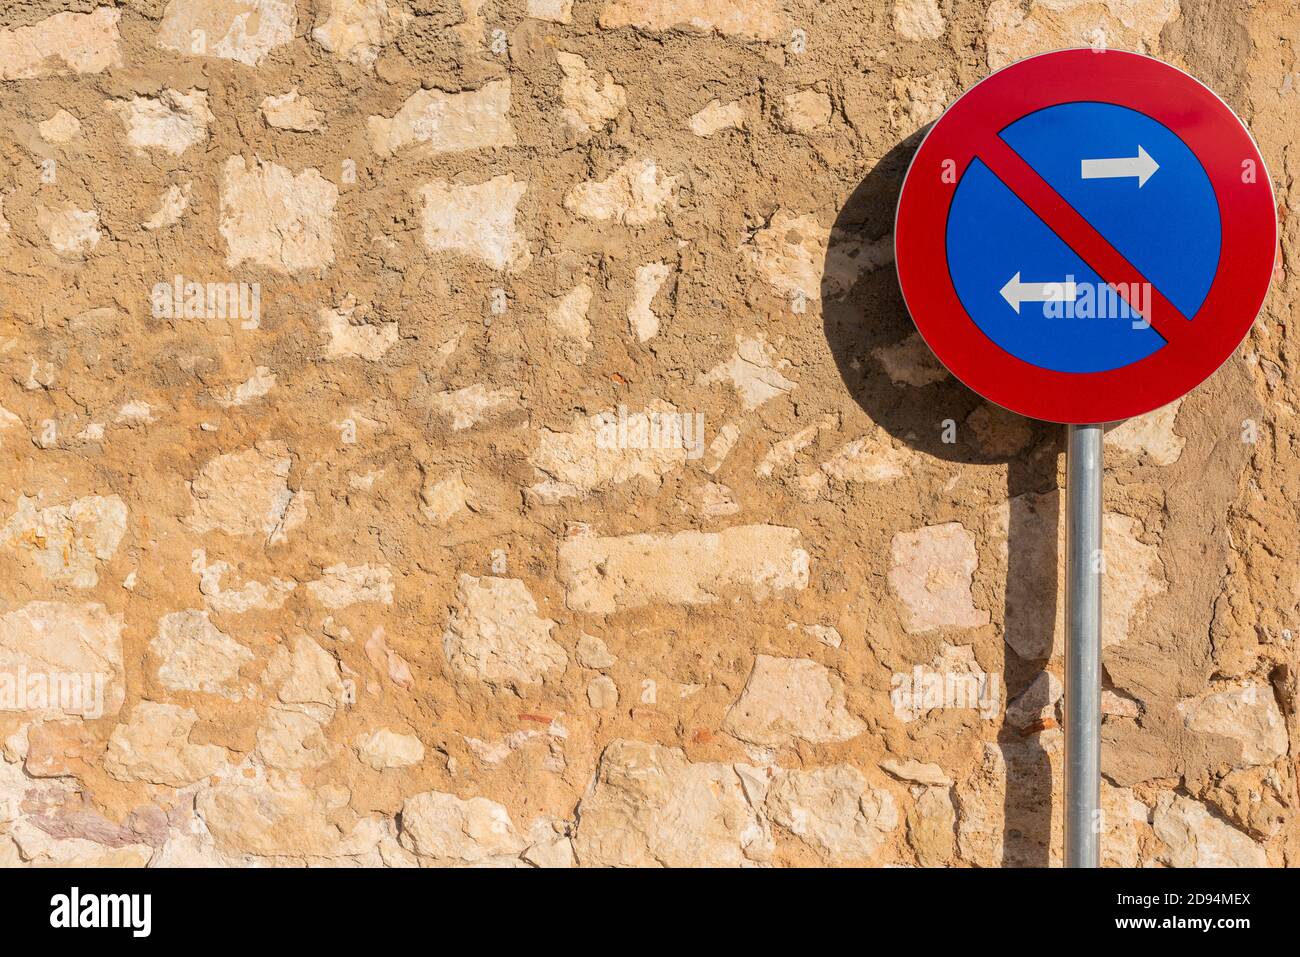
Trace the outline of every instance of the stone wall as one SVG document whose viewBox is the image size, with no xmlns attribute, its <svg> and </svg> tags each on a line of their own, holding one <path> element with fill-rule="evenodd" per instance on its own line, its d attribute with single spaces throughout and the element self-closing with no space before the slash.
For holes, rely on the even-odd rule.
<svg viewBox="0 0 1300 957">
<path fill-rule="evenodd" d="M 945 374 L 911 329 L 892 270 L 893 203 L 920 130 L 988 71 L 1036 51 L 1086 44 L 1150 52 L 1208 81 L 1250 124 L 1271 169 L 1283 225 L 1275 285 L 1258 325 L 1230 363 L 1182 402 L 1109 432 L 1106 534 L 1105 863 L 1294 865 L 1300 855 L 1296 786 L 1297 410 L 1292 274 L 1300 13 L 1272 0 L 447 0 L 14 0 L 0 15 L 0 861 L 10 864 L 1021 865 L 1060 862 L 1060 428 L 1027 422 L 980 401 Z"/>
</svg>

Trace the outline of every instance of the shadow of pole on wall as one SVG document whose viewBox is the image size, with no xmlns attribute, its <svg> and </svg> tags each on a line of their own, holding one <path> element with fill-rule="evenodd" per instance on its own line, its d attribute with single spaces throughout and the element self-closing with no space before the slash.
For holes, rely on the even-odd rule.
<svg viewBox="0 0 1300 957">
<path fill-rule="evenodd" d="M 891 237 L 899 192 L 909 164 L 923 136 L 923 129 L 897 145 L 871 170 L 842 207 L 834 223 L 821 286 L 824 333 L 846 389 L 873 422 L 917 452 L 959 464 L 1007 465 L 1007 500 L 1022 498 L 1007 509 L 1007 587 L 1004 602 L 1004 668 L 1002 687 L 1007 702 L 1014 700 L 1043 672 L 1050 651 L 1058 598 L 1057 552 L 1059 501 L 1057 459 L 1063 447 L 1063 427 L 1014 417 L 985 402 L 950 375 L 933 382 L 927 375 L 896 383 L 875 353 L 901 344 L 916 332 L 901 295 L 892 261 L 858 275 L 844 268 L 844 251 L 880 245 Z M 1001 713 L 997 744 L 1006 770 L 1003 831 L 1000 842 L 991 834 L 992 861 L 1007 866 L 1048 866 L 1052 834 L 1052 769 L 1038 732 L 1043 726 L 1013 727 Z M 988 408 L 979 414 L 1011 427 L 1023 440 L 1014 448 L 997 441 L 979 441 L 968 421 L 982 405 Z M 928 356 L 928 348 L 916 342 L 919 356 Z M 956 424 L 944 432 L 944 421 Z"/>
</svg>

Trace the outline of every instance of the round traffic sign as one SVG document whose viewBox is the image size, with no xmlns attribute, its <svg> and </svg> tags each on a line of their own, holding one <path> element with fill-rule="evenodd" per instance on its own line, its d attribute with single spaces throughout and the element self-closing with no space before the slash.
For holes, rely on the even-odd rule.
<svg viewBox="0 0 1300 957">
<path fill-rule="evenodd" d="M 1028 58 L 996 72 L 966 92 L 938 119 L 920 144 L 905 178 L 896 213 L 895 254 L 902 294 L 922 338 L 955 376 L 988 400 L 1029 417 L 1074 424 L 1116 421 L 1163 406 L 1196 387 L 1231 355 L 1257 316 L 1273 272 L 1277 224 L 1271 183 L 1257 146 L 1232 110 L 1199 81 L 1158 60 L 1132 53 L 1073 49 Z"/>
</svg>

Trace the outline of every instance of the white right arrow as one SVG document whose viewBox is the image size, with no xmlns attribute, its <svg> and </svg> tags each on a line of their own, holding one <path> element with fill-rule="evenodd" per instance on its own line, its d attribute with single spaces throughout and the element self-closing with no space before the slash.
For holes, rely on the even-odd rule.
<svg viewBox="0 0 1300 957">
<path fill-rule="evenodd" d="M 1137 177 L 1139 190 L 1159 168 L 1158 164 L 1145 150 L 1142 146 L 1138 145 L 1138 154 L 1133 157 L 1094 159 L 1082 159 L 1081 164 L 1081 178 L 1087 179 Z"/>
<path fill-rule="evenodd" d="M 1061 282 L 1022 282 L 1018 271 L 1000 290 L 1000 294 L 1019 315 L 1021 302 L 1046 302 L 1050 301 L 1071 302 L 1077 297 L 1076 282 L 1071 278 Z"/>
</svg>

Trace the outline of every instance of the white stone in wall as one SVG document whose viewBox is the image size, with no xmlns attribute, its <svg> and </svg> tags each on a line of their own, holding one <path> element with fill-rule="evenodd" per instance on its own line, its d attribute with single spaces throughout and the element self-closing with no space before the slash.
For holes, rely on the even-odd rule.
<svg viewBox="0 0 1300 957">
<path fill-rule="evenodd" d="M 322 271 L 334 262 L 334 218 L 339 189 L 311 167 L 295 174 L 283 166 L 258 159 L 250 166 L 242 156 L 232 156 L 224 164 L 220 196 L 220 232 L 227 244 L 226 264 L 231 267 L 250 262 L 284 273 L 297 273 L 309 270 Z"/>
<path fill-rule="evenodd" d="M 594 133 L 605 128 L 626 107 L 626 96 L 624 88 L 615 83 L 608 72 L 598 80 L 595 72 L 588 67 L 586 61 L 578 55 L 558 50 L 556 56 L 563 75 L 559 91 L 564 107 L 561 114 L 569 128 L 579 140 L 586 140 Z"/>
<path fill-rule="evenodd" d="M 716 867 L 753 866 L 770 858 L 772 838 L 765 821 L 747 797 L 736 768 L 726 763 L 691 763 L 681 749 L 622 739 L 611 742 L 601 756 L 593 783 L 579 805 L 574 850 L 581 866 Z"/>
<path fill-rule="evenodd" d="M 191 147 L 205 143 L 208 138 L 208 127 L 215 119 L 207 104 L 207 92 L 193 88 L 186 92 L 165 88 L 157 97 L 136 96 L 129 100 L 109 100 L 105 107 L 120 118 L 126 130 L 127 140 L 137 155 L 144 155 L 150 150 L 157 150 L 178 157 Z"/>
<path fill-rule="evenodd" d="M 59 109 L 46 120 L 37 125 L 38 134 L 47 142 L 59 145 L 67 145 L 80 137 L 82 126 L 76 116 L 64 109 Z"/>
<path fill-rule="evenodd" d="M 1157 859 L 1172 867 L 1264 867 L 1269 865 L 1265 851 L 1248 836 L 1210 813 L 1206 806 L 1188 797 L 1165 791 L 1158 796 L 1152 819 L 1152 828 L 1163 846 L 1157 853 Z"/>
<path fill-rule="evenodd" d="M 31 601 L 0 616 L 0 711 L 22 711 L 34 716 L 61 714 L 70 718 L 95 718 L 118 713 L 125 697 L 121 633 L 124 624 L 120 614 L 111 614 L 99 603 L 72 604 L 60 601 Z"/>
<path fill-rule="evenodd" d="M 655 32 L 677 29 L 686 29 L 759 40 L 774 40 L 784 32 L 785 21 L 780 4 L 775 0 L 608 0 L 599 16 L 599 25 L 606 29 L 629 27 Z"/>
<path fill-rule="evenodd" d="M 477 864 L 513 861 L 525 850 L 526 843 L 515 827 L 506 808 L 481 796 L 463 800 L 451 794 L 431 791 L 408 798 L 401 809 L 401 841 L 403 846 L 420 856 L 440 865 Z"/>
<path fill-rule="evenodd" d="M 142 223 L 143 229 L 154 231 L 176 224 L 189 205 L 192 188 L 192 181 L 188 181 L 183 184 L 174 184 L 168 187 L 160 199 L 158 208 L 153 215 Z"/>
<path fill-rule="evenodd" d="M 189 609 L 164 615 L 159 621 L 157 633 L 150 642 L 149 649 L 159 661 L 158 677 L 164 688 L 179 692 L 203 692 L 238 700 L 243 694 L 239 681 L 240 667 L 254 659 L 251 651 L 212 624 L 206 612 Z"/>
<path fill-rule="evenodd" d="M 904 614 L 903 629 L 912 635 L 945 628 L 977 628 L 990 622 L 990 613 L 974 606 L 971 591 L 972 577 L 977 565 L 974 537 L 959 523 L 953 522 L 894 534 L 891 544 L 891 566 L 888 578 L 890 586 L 903 604 Z"/>
<path fill-rule="evenodd" d="M 578 217 L 598 222 L 614 222 L 629 226 L 641 226 L 662 220 L 666 209 L 672 201 L 677 182 L 674 177 L 661 173 L 653 159 L 630 160 L 603 180 L 594 180 L 577 184 L 569 190 L 564 199 L 565 208 Z"/>
<path fill-rule="evenodd" d="M 1240 746 L 1240 767 L 1270 764 L 1287 753 L 1289 744 L 1286 723 L 1271 686 L 1264 682 L 1221 691 L 1214 691 L 1178 702 L 1177 709 L 1188 729 L 1193 732 L 1224 736 L 1235 740 Z"/>
<path fill-rule="evenodd" d="M 61 12 L 27 26 L 0 30 L 0 81 L 17 80 L 67 73 L 90 74 L 123 65 L 119 24 L 121 12 L 109 6 L 102 6 L 88 13 Z"/>
<path fill-rule="evenodd" d="M 45 233 L 51 245 L 56 252 L 66 257 L 77 258 L 96 248 L 103 237 L 99 224 L 99 214 L 97 210 L 81 210 L 69 204 L 56 208 L 41 207 L 37 215 L 37 224 Z"/>
<path fill-rule="evenodd" d="M 736 350 L 730 358 L 699 377 L 697 382 L 703 386 L 718 382 L 729 382 L 736 390 L 744 407 L 749 411 L 795 388 L 796 383 L 786 378 L 780 371 L 789 365 L 788 361 L 779 359 L 773 352 L 764 334 L 760 333 L 754 336 L 736 335 Z"/>
<path fill-rule="evenodd" d="M 286 481 L 293 461 L 284 442 L 270 441 L 242 451 L 218 455 L 207 462 L 190 484 L 192 510 L 186 524 L 198 532 L 218 530 L 231 535 L 263 535 L 276 542 L 289 531 L 300 526 L 305 519 L 307 493 L 290 491 Z"/>
<path fill-rule="evenodd" d="M 849 740 L 866 730 L 865 724 L 847 711 L 843 679 L 833 671 L 811 660 L 758 655 L 743 693 L 727 714 L 722 727 L 743 741 L 771 747 L 789 746 L 800 740 L 818 743 Z"/>
<path fill-rule="evenodd" d="M 712 532 L 685 531 L 672 534 L 642 534 L 619 537 L 578 536 L 560 543 L 558 576 L 567 593 L 566 604 L 574 611 L 603 614 L 655 604 L 701 605 L 720 601 L 726 594 L 744 594 L 760 600 L 801 590 L 808 585 L 808 554 L 802 547 L 799 529 L 768 525 L 748 525 Z"/>
<path fill-rule="evenodd" d="M 402 0 L 329 0 L 319 5 L 316 24 L 311 33 L 313 39 L 337 58 L 371 70 L 382 48 L 402 33 L 413 17 Z"/>
<path fill-rule="evenodd" d="M 537 604 L 523 581 L 516 579 L 462 575 L 458 583 L 456 601 L 443 636 L 443 648 L 450 666 L 461 674 L 490 684 L 513 687 L 541 682 L 548 672 L 564 668 L 568 660 L 566 651 L 550 636 L 556 622 L 538 615 Z"/>
<path fill-rule="evenodd" d="M 190 743 L 190 735 L 199 718 L 193 710 L 169 704 L 141 700 L 131 710 L 128 721 L 117 726 L 110 737 L 103 768 L 120 781 L 138 781 L 178 788 L 185 787 L 215 773 L 227 763 L 229 752 L 218 745 Z"/>
<path fill-rule="evenodd" d="M 938 6 L 937 0 L 895 0 L 892 11 L 892 19 L 895 31 L 903 40 L 914 41 L 933 40 L 941 37 L 945 28 L 945 22 Z"/>
<path fill-rule="evenodd" d="M 638 342 L 646 342 L 658 333 L 660 325 L 659 317 L 652 308 L 654 298 L 672 271 L 670 267 L 663 262 L 653 262 L 637 267 L 632 294 L 632 300 L 628 307 L 627 316 L 630 329 Z"/>
<path fill-rule="evenodd" d="M 724 104 L 716 98 L 689 118 L 688 125 L 691 131 L 697 136 L 708 137 L 726 129 L 742 129 L 745 125 L 745 114 L 738 100 Z"/>
<path fill-rule="evenodd" d="M 281 95 L 270 95 L 262 100 L 259 109 L 266 123 L 273 128 L 299 132 L 313 132 L 321 130 L 324 124 L 325 113 L 315 107 L 310 99 L 299 95 L 296 87 Z"/>
<path fill-rule="evenodd" d="M 477 258 L 498 271 L 519 272 L 527 268 L 533 257 L 528 243 L 516 226 L 517 208 L 527 189 L 527 181 L 516 181 L 512 175 L 504 174 L 480 184 L 457 185 L 438 179 L 415 190 L 415 197 L 422 201 L 423 242 L 430 253 L 448 252 Z"/>
<path fill-rule="evenodd" d="M 39 500 L 20 495 L 16 512 L 0 530 L 0 544 L 30 557 L 48 579 L 82 589 L 93 587 L 98 581 L 98 566 L 113 556 L 125 532 L 127 515 L 126 504 L 117 496 L 89 496 L 64 504 L 38 508 Z"/>
<path fill-rule="evenodd" d="M 415 147 L 425 155 L 470 151 L 514 146 L 516 139 L 510 119 L 511 85 L 509 80 L 490 81 L 478 90 L 450 93 L 435 89 L 420 89 L 411 95 L 393 117 L 371 116 L 367 122 L 373 149 L 381 156 L 390 156 L 402 150 Z"/>
<path fill-rule="evenodd" d="M 291 0 L 168 0 L 157 36 L 157 45 L 185 56 L 213 57 L 234 60 L 249 66 L 256 66 L 277 47 L 291 43 L 297 32 L 296 4 Z"/>
<path fill-rule="evenodd" d="M 901 822 L 896 802 L 889 790 L 871 787 L 858 769 L 848 765 L 835 765 L 808 771 L 792 770 L 781 771 L 767 792 L 765 807 L 774 823 L 790 831 L 835 864 L 869 863 Z"/>
</svg>

